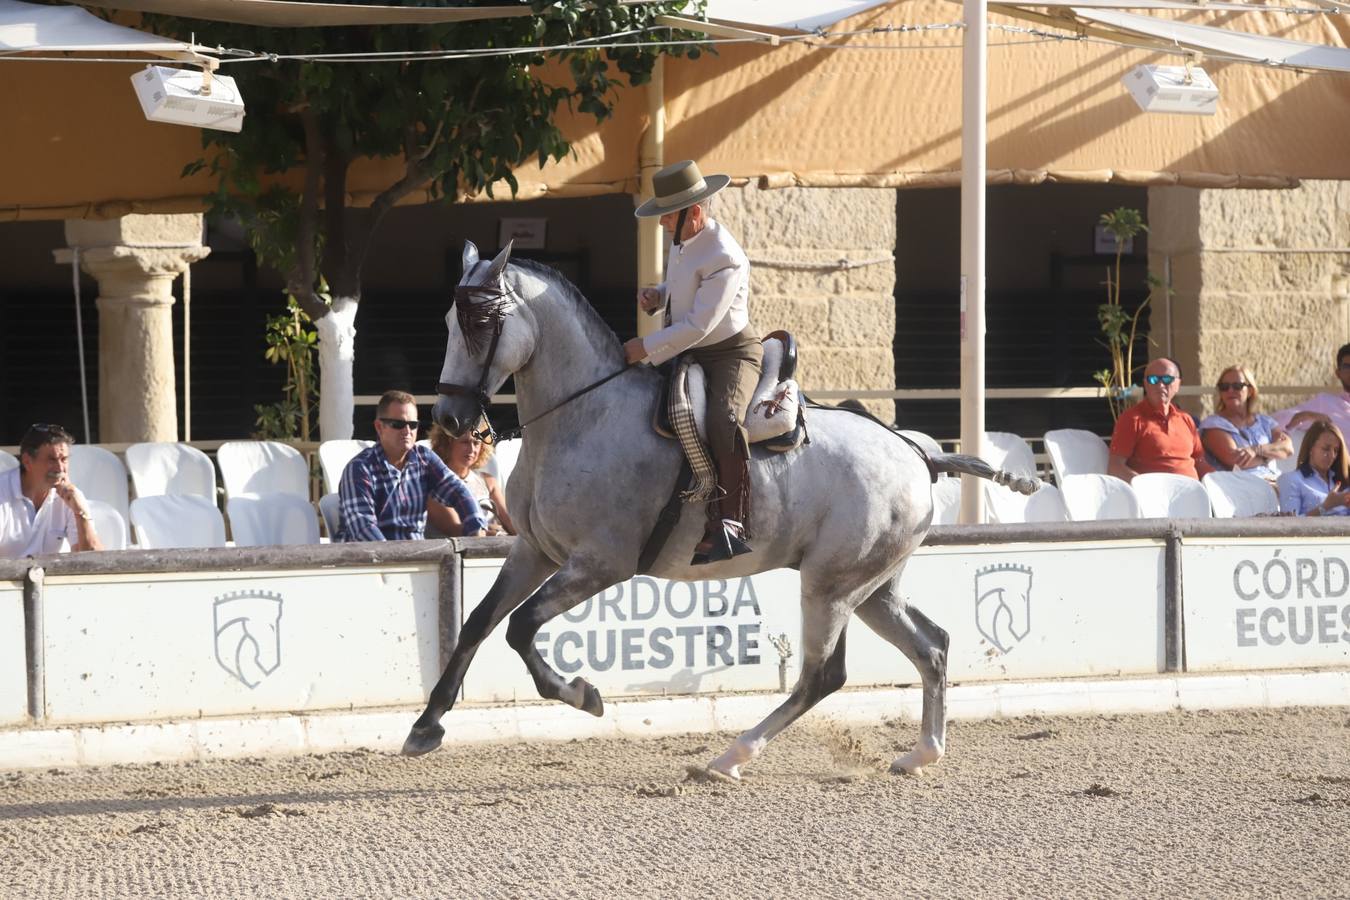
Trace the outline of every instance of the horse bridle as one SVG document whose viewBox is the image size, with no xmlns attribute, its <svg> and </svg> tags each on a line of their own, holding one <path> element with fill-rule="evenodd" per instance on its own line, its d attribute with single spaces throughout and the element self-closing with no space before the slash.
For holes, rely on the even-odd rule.
<svg viewBox="0 0 1350 900">
<path fill-rule="evenodd" d="M 493 329 L 482 373 L 476 386 L 471 388 L 461 384 L 437 382 L 437 394 L 449 397 L 466 396 L 473 398 L 477 408 L 473 421 L 487 420 L 487 433 L 480 436 L 490 444 L 502 439 L 519 436 L 523 429 L 581 396 L 597 388 L 632 368 L 636 364 L 628 364 L 571 394 L 550 408 L 519 424 L 519 428 L 500 433 L 494 429 L 488 411 L 492 403 L 487 383 L 499 343 L 506 315 L 502 305 L 512 291 L 480 285 L 457 285 L 454 290 L 454 301 L 467 345 L 473 349 L 466 323 L 469 319 L 463 306 L 475 295 L 494 295 L 497 299 L 496 309 L 488 313 L 493 323 Z"/>
</svg>

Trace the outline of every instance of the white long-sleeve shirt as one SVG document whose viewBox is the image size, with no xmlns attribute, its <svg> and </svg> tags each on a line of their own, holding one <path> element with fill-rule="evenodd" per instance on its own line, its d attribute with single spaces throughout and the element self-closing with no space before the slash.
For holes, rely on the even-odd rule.
<svg viewBox="0 0 1350 900">
<path fill-rule="evenodd" d="M 650 362 L 655 365 L 673 358 L 687 349 L 715 344 L 738 334 L 749 324 L 748 303 L 749 261 L 737 242 L 719 223 L 710 219 L 700 232 L 673 249 L 667 262 L 667 279 L 659 288 L 670 304 L 671 324 L 645 337 L 643 344 Z"/>
</svg>

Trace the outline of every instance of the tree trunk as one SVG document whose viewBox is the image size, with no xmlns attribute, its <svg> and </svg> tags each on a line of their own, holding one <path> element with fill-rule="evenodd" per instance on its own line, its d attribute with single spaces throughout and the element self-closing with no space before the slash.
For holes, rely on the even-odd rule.
<svg viewBox="0 0 1350 900">
<path fill-rule="evenodd" d="M 330 310 L 314 322 L 319 335 L 320 389 L 319 431 L 320 440 L 349 439 L 353 436 L 354 405 L 353 369 L 355 332 L 354 323 L 360 297 L 334 294 Z"/>
</svg>

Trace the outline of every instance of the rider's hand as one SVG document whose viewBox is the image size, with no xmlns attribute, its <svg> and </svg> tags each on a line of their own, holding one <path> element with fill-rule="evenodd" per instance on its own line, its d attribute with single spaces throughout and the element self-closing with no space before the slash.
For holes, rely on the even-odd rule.
<svg viewBox="0 0 1350 900">
<path fill-rule="evenodd" d="M 647 287 L 639 290 L 637 294 L 638 302 L 643 311 L 652 316 L 662 308 L 661 292 L 656 287 Z"/>
<path fill-rule="evenodd" d="M 624 345 L 624 350 L 626 363 L 631 365 L 639 362 L 646 358 L 648 354 L 641 338 L 634 338 L 627 341 Z"/>
</svg>

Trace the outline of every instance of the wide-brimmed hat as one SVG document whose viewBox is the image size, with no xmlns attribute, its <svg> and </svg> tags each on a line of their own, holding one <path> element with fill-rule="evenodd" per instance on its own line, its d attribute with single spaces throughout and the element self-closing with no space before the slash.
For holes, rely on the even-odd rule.
<svg viewBox="0 0 1350 900">
<path fill-rule="evenodd" d="M 645 202 L 635 210 L 635 216 L 640 217 L 660 216 L 692 206 L 714 195 L 729 183 L 730 177 L 722 174 L 703 176 L 693 160 L 685 160 L 664 167 L 653 176 L 654 197 Z"/>
</svg>

